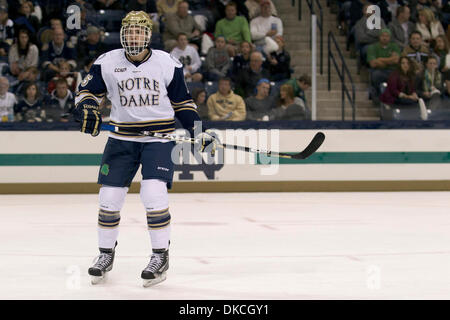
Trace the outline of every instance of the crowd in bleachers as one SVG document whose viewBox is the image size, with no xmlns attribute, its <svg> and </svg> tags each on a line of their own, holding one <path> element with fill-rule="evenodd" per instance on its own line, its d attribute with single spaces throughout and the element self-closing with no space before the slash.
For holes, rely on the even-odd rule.
<svg viewBox="0 0 450 320">
<path fill-rule="evenodd" d="M 311 118 L 304 93 L 312 82 L 306 74 L 298 79 L 291 78 L 290 54 L 284 48 L 283 25 L 272 0 L 187 0 L 59 0 L 0 0 L 0 122 L 62 122 L 73 121 L 74 96 L 80 83 L 97 57 L 106 51 L 121 48 L 120 39 L 121 19 L 131 10 L 142 10 L 148 13 L 153 22 L 151 48 L 168 51 L 183 64 L 186 83 L 196 102 L 201 119 L 238 121 L 245 120 L 302 120 Z M 71 5 L 78 5 L 80 14 L 79 26 L 73 27 L 74 21 L 67 9 Z M 107 118 L 112 103 L 106 99 L 101 105 L 102 115 Z"/>
<path fill-rule="evenodd" d="M 450 110 L 450 0 L 391 0 L 373 1 L 361 0 L 345 1 L 341 0 L 337 2 L 339 9 L 338 22 L 341 33 L 347 35 L 347 48 L 352 49 L 352 55 L 358 59 L 359 67 L 367 67 L 370 75 L 370 96 L 374 103 L 379 104 L 386 110 L 394 110 L 398 113 L 402 111 L 419 110 L 421 119 L 426 120 L 431 111 Z M 375 22 L 376 10 L 370 10 L 370 6 L 376 4 L 382 17 L 378 28 L 370 28 Z M 387 113 L 386 118 L 392 117 L 392 113 Z"/>
</svg>

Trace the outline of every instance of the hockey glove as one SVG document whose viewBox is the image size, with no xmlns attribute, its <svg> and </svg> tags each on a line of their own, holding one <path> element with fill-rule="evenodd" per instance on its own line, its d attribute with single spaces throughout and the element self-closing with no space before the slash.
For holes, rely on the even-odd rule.
<svg viewBox="0 0 450 320">
<path fill-rule="evenodd" d="M 206 131 L 199 134 L 194 138 L 197 142 L 195 145 L 200 152 L 206 152 L 210 153 L 212 157 L 214 157 L 217 147 L 220 143 L 220 141 L 217 136 L 217 135 L 214 131 L 210 130 L 206 130 Z"/>
<path fill-rule="evenodd" d="M 99 111 L 98 106 L 86 104 L 82 105 L 77 111 L 77 115 L 76 120 L 80 122 L 80 131 L 84 133 L 90 134 L 95 137 L 100 133 L 100 128 L 102 123 L 102 119 Z"/>
</svg>

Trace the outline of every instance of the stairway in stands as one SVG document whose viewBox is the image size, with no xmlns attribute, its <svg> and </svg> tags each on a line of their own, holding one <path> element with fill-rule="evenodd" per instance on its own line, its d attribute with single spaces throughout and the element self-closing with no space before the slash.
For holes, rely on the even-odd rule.
<svg viewBox="0 0 450 320">
<path fill-rule="evenodd" d="M 327 41 L 329 30 L 333 31 L 335 37 L 344 56 L 345 60 L 353 79 L 355 85 L 356 115 L 356 120 L 379 120 L 379 109 L 373 106 L 372 102 L 368 98 L 368 77 L 366 69 L 361 70 L 361 75 L 357 75 L 357 64 L 356 59 L 351 59 L 350 54 L 346 49 L 346 41 L 345 36 L 340 36 L 337 27 L 337 21 L 336 14 L 330 14 L 330 8 L 326 6 L 326 0 L 320 0 L 323 10 L 324 29 L 323 34 L 323 75 L 319 74 L 319 32 L 317 35 L 317 120 L 342 120 L 341 95 L 341 82 L 332 63 L 331 66 L 331 91 L 328 91 L 328 65 L 327 58 L 328 46 Z M 304 73 L 311 75 L 310 25 L 311 23 L 310 11 L 305 0 L 302 0 L 302 20 L 298 21 L 298 0 L 295 1 L 295 6 L 293 7 L 290 0 L 275 0 L 274 3 L 277 7 L 278 15 L 283 20 L 284 33 L 284 37 L 286 41 L 286 48 L 291 56 L 291 66 L 295 71 L 293 76 L 297 78 Z M 347 99 L 345 103 L 346 109 L 345 116 L 345 120 L 351 120 L 351 109 L 350 104 Z M 307 91 L 308 106 L 311 106 L 311 90 Z M 346 82 L 349 89 L 350 87 L 349 82 Z M 339 56 L 336 52 L 335 56 Z"/>
</svg>

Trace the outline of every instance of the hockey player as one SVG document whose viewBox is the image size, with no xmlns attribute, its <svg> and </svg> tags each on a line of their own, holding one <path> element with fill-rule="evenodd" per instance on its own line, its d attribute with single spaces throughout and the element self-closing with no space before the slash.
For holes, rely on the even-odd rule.
<svg viewBox="0 0 450 320">
<path fill-rule="evenodd" d="M 138 131 L 171 132 L 175 129 L 174 116 L 178 118 L 185 129 L 193 133 L 194 121 L 200 121 L 195 105 L 186 87 L 182 64 L 166 52 L 150 49 L 152 23 L 148 14 L 142 11 L 131 11 L 122 21 L 120 36 L 123 49 L 112 50 L 100 56 L 91 67 L 89 72 L 79 86 L 79 91 L 76 97 L 76 117 L 80 123 L 80 131 L 95 136 L 99 134 L 101 127 L 101 117 L 98 109 L 101 101 L 106 95 L 112 103 L 110 124 L 116 127 L 116 131 L 110 133 L 102 158 L 98 181 L 101 186 L 99 194 L 98 241 L 100 253 L 95 263 L 88 271 L 93 284 L 98 283 L 113 266 L 121 209 L 130 184 L 140 165 L 143 178 L 141 183 L 140 196 L 145 207 L 152 249 L 150 261 L 141 274 L 145 288 L 165 280 L 169 262 L 170 218 L 167 189 L 171 187 L 173 172 L 173 163 L 171 159 L 171 152 L 174 143 L 169 141 L 152 137 L 139 136 Z M 205 131 L 198 135 L 201 151 L 215 151 L 216 140 Z"/>
</svg>

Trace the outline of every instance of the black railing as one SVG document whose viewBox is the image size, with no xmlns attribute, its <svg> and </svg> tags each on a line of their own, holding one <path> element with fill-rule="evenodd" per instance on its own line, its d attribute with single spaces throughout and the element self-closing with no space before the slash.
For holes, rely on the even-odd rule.
<svg viewBox="0 0 450 320">
<path fill-rule="evenodd" d="M 319 39 L 320 69 L 320 74 L 323 74 L 323 10 L 319 0 L 306 0 L 307 3 L 310 10 L 311 15 L 316 14 L 315 12 L 316 12 L 314 4 L 315 3 L 319 12 L 319 19 L 317 19 L 317 26 L 319 30 Z M 310 44 L 312 41 L 311 36 L 312 38 L 311 32 L 312 26 L 310 26 Z M 299 0 L 299 8 L 300 6 L 301 0 Z"/>
<path fill-rule="evenodd" d="M 355 86 L 350 73 L 338 44 L 331 30 L 328 34 L 328 91 L 332 90 L 331 89 L 331 62 L 332 60 L 334 65 L 341 82 L 341 93 L 342 115 L 342 120 L 345 121 L 345 95 L 350 103 L 352 110 L 352 120 L 355 121 L 356 114 L 355 103 Z M 331 44 L 333 43 L 341 61 L 341 67 L 338 66 L 336 60 L 335 56 L 331 49 Z M 345 82 L 346 78 L 346 73 L 351 86 L 351 96 L 349 90 Z"/>
</svg>

